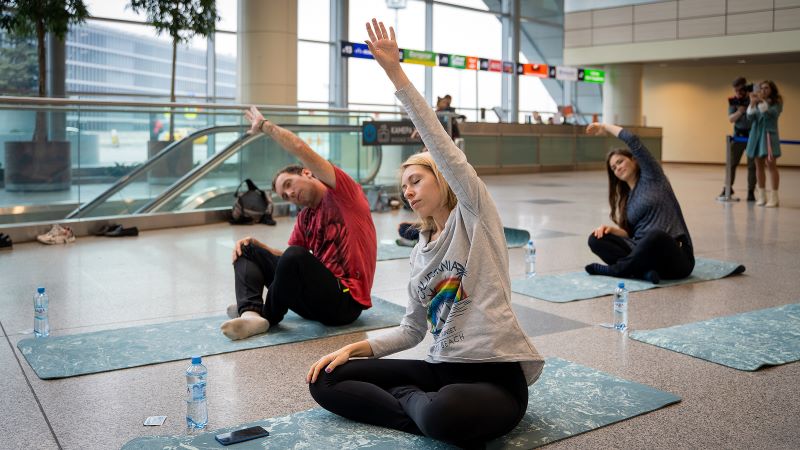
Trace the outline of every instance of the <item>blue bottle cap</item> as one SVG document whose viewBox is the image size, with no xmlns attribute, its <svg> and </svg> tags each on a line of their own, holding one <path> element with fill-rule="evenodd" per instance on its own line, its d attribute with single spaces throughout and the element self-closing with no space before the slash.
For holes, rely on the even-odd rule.
<svg viewBox="0 0 800 450">
<path fill-rule="evenodd" d="M 192 356 L 191 361 L 192 364 L 201 364 L 201 356 Z"/>
<path fill-rule="evenodd" d="M 624 282 L 619 282 L 618 284 L 618 288 L 625 288 L 625 286 Z"/>
<path fill-rule="evenodd" d="M 43 287 L 38 287 L 37 290 L 38 293 L 41 294 L 45 293 L 45 288 Z"/>
</svg>

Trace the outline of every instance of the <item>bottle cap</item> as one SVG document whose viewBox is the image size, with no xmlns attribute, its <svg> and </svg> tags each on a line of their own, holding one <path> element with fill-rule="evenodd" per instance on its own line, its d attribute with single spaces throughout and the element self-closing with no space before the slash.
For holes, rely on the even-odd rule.
<svg viewBox="0 0 800 450">
<path fill-rule="evenodd" d="M 192 364 L 201 364 L 201 356 L 192 356 L 191 361 Z"/>
<path fill-rule="evenodd" d="M 624 282 L 619 282 L 618 284 L 618 288 L 625 288 L 625 286 Z"/>
<path fill-rule="evenodd" d="M 45 288 L 43 287 L 38 287 L 37 290 L 38 293 L 41 294 L 45 293 Z"/>
</svg>

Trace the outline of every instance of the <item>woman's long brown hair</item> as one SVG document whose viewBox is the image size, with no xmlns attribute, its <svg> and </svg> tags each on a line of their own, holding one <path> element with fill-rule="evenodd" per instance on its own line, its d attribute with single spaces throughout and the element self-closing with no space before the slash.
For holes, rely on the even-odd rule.
<svg viewBox="0 0 800 450">
<path fill-rule="evenodd" d="M 611 211 L 610 216 L 611 220 L 630 235 L 632 232 L 628 223 L 626 209 L 630 194 L 631 189 L 627 183 L 619 179 L 614 173 L 610 166 L 610 159 L 615 155 L 620 155 L 635 161 L 633 154 L 627 149 L 623 148 L 620 148 L 609 151 L 606 157 L 606 168 L 608 173 L 609 183 L 609 203 Z M 636 176 L 638 180 L 640 172 L 638 165 L 636 167 Z"/>
</svg>

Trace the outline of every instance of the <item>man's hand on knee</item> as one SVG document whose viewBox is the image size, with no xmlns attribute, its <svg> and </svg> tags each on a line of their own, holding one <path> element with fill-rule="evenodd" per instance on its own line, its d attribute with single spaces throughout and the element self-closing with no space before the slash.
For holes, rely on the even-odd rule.
<svg viewBox="0 0 800 450">
<path fill-rule="evenodd" d="M 234 250 L 232 256 L 232 262 L 235 262 L 242 253 L 244 247 L 248 245 L 255 245 L 269 250 L 269 248 L 265 245 L 254 238 L 248 236 L 240 240 L 235 243 Z"/>
</svg>

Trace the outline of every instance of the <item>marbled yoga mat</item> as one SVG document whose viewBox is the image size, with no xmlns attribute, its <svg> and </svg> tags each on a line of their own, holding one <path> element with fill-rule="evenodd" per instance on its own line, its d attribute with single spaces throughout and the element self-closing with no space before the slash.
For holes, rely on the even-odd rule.
<svg viewBox="0 0 800 450">
<path fill-rule="evenodd" d="M 647 386 L 622 379 L 594 369 L 557 358 L 549 358 L 540 379 L 530 387 L 528 411 L 518 427 L 508 434 L 487 444 L 488 449 L 530 449 L 652 411 L 681 400 L 678 396 Z M 200 450 L 224 448 L 213 439 L 215 434 L 257 425 L 261 425 L 271 433 L 269 437 L 238 444 L 235 448 L 252 450 L 269 448 L 292 449 L 308 448 L 323 449 L 344 449 L 361 448 L 395 450 L 400 449 L 450 449 L 454 447 L 432 439 L 384 428 L 353 422 L 318 408 L 289 415 L 217 430 L 193 436 L 151 436 L 134 439 L 123 446 L 122 450 L 191 448 Z"/>
<path fill-rule="evenodd" d="M 800 302 L 773 308 L 765 309 L 688 324 L 653 330 L 634 331 L 629 333 L 629 337 L 636 340 L 744 371 L 754 371 L 764 366 L 777 365 L 800 360 Z"/>
<path fill-rule="evenodd" d="M 412 247 L 406 247 L 398 245 L 392 241 L 382 241 L 378 243 L 377 256 L 378 261 L 409 258 L 411 253 Z M 508 248 L 522 247 L 526 245 L 530 238 L 530 234 L 527 230 L 504 227 L 505 236 Z"/>
<path fill-rule="evenodd" d="M 543 300 L 560 303 L 587 299 L 612 294 L 620 281 L 624 282 L 627 289 L 631 292 L 718 279 L 744 272 L 745 268 L 738 263 L 701 258 L 696 258 L 695 268 L 690 276 L 684 279 L 676 280 L 662 280 L 660 284 L 654 284 L 642 280 L 624 279 L 606 276 L 590 275 L 584 271 L 559 274 L 538 275 L 529 279 L 514 279 L 511 284 L 513 292 Z"/>
<path fill-rule="evenodd" d="M 266 333 L 242 340 L 232 341 L 221 333 L 220 326 L 229 317 L 217 316 L 71 335 L 21 339 L 17 347 L 40 379 L 62 378 L 185 359 L 195 355 L 204 356 L 320 338 L 399 325 L 406 308 L 373 296 L 373 307 L 364 311 L 356 321 L 346 326 L 325 326 L 318 322 L 303 319 L 290 311 L 281 322 Z"/>
</svg>

